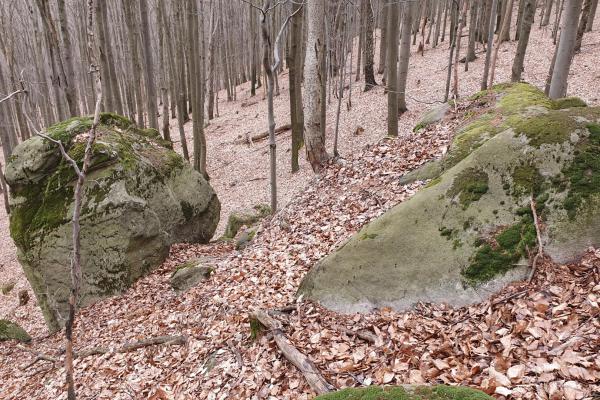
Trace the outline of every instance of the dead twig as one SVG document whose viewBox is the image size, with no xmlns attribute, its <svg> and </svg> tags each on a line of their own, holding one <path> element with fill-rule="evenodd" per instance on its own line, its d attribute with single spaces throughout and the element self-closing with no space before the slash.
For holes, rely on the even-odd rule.
<svg viewBox="0 0 600 400">
<path fill-rule="evenodd" d="M 259 141 L 268 138 L 269 134 L 269 131 L 266 131 L 252 136 L 248 135 L 243 138 L 239 138 L 233 142 L 236 144 L 253 144 L 254 141 Z M 286 124 L 276 128 L 274 131 L 275 135 L 289 131 L 291 128 L 291 124 Z"/>
<path fill-rule="evenodd" d="M 542 240 L 538 217 L 536 210 L 535 200 L 534 202 L 533 196 L 531 196 L 530 205 L 534 220 L 534 223 L 536 230 L 538 246 L 538 250 L 533 260 L 532 264 L 532 268 L 528 278 L 528 283 L 531 283 L 536 272 L 538 259 L 543 256 L 544 249 Z"/>
<path fill-rule="evenodd" d="M 285 358 L 293 364 L 302 374 L 308 383 L 312 390 L 319 394 L 330 392 L 334 387 L 326 381 L 318 369 L 312 361 L 292 344 L 283 333 L 280 322 L 272 318 L 264 310 L 255 310 L 250 316 L 250 321 L 256 321 L 270 331 L 277 345 Z"/>
</svg>

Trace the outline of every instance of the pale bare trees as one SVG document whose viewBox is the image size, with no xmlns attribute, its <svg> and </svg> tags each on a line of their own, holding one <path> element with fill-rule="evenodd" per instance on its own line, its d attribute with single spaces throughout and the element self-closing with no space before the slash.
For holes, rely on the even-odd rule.
<svg viewBox="0 0 600 400">
<path fill-rule="evenodd" d="M 386 74 L 386 78 L 388 103 L 387 126 L 387 134 L 390 136 L 398 136 L 398 99 L 397 70 L 399 22 L 399 4 L 393 2 L 388 5 L 388 20 L 387 35 L 388 41 Z"/>
<path fill-rule="evenodd" d="M 377 85 L 374 75 L 374 51 L 373 28 L 373 23 L 374 25 L 372 4 L 371 0 L 361 0 L 361 26 L 364 27 L 364 44 L 363 48 L 364 66 L 364 75 L 365 85 L 364 90 L 367 91 Z"/>
<path fill-rule="evenodd" d="M 325 70 L 323 71 L 325 56 L 325 0 L 307 0 L 306 7 L 306 13 L 308 22 L 306 56 L 304 70 L 305 88 L 303 100 L 304 104 L 305 130 L 304 135 L 307 157 L 313 171 L 317 172 L 322 169 L 329 157 L 325 147 L 325 137 L 323 107 Z"/>
<path fill-rule="evenodd" d="M 563 16 L 563 20 L 561 33 L 551 77 L 549 92 L 550 98 L 555 99 L 563 97 L 566 95 L 568 79 L 568 75 L 572 60 L 575 46 L 578 26 L 578 20 L 582 4 L 582 0 L 569 0 L 565 5 L 565 11 Z"/>
<path fill-rule="evenodd" d="M 144 69 L 143 67 L 146 89 L 147 112 L 150 127 L 158 130 L 157 105 L 157 95 L 154 71 L 154 62 L 151 49 L 151 41 L 149 29 L 149 24 L 147 0 L 139 0 L 139 6 L 141 23 L 140 27 L 142 42 L 142 46 L 144 62 Z"/>
<path fill-rule="evenodd" d="M 517 49 L 512 68 L 511 81 L 516 82 L 521 79 L 526 51 L 533 22 L 535 10 L 535 0 L 524 0 L 525 4 L 524 5 L 522 20 L 521 24 Z"/>
</svg>

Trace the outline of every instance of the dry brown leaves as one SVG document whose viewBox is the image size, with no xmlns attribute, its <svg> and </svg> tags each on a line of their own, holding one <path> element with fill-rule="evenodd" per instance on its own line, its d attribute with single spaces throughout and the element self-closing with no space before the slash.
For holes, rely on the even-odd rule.
<svg viewBox="0 0 600 400">
<path fill-rule="evenodd" d="M 580 399 L 599 389 L 600 361 L 597 356 L 600 349 L 600 251 L 591 250 L 580 263 L 566 267 L 544 262 L 531 287 L 517 284 L 481 304 L 455 310 L 443 305 L 420 304 L 412 311 L 400 313 L 384 309 L 370 315 L 338 315 L 310 302 L 296 300 L 295 292 L 302 277 L 312 265 L 358 230 L 361 226 L 412 195 L 423 182 L 402 187 L 397 180 L 405 172 L 444 152 L 449 139 L 438 128 L 403 139 L 384 139 L 366 149 L 363 154 L 331 165 L 322 176 L 312 180 L 305 192 L 263 226 L 263 230 L 252 245 L 239 253 L 226 243 L 173 246 L 171 257 L 161 268 L 139 282 L 121 297 L 105 300 L 81 311 L 76 327 L 77 349 L 99 346 L 117 346 L 129 340 L 169 334 L 185 334 L 191 338 L 186 346 L 153 346 L 133 353 L 98 356 L 76 361 L 76 380 L 81 398 L 114 399 L 139 398 L 164 399 L 221 399 L 238 398 L 309 399 L 313 396 L 299 372 L 281 356 L 268 334 L 256 341 L 250 341 L 248 315 L 253 308 L 275 309 L 295 304 L 294 312 L 274 315 L 283 323 L 288 338 L 317 364 L 329 382 L 338 387 L 374 384 L 439 382 L 477 386 L 499 397 L 558 399 Z M 0 395 L 4 398 L 64 398 L 63 366 L 41 362 L 26 371 L 19 370 L 34 356 L 7 344 L 0 346 Z M 207 254 L 218 260 L 212 279 L 177 297 L 168 284 L 169 274 L 181 261 Z M 46 339 L 36 339 L 31 346 L 41 351 L 60 356 L 63 336 L 56 334 Z M 371 344 L 350 333 L 362 329 L 370 331 L 376 339 Z"/>
</svg>

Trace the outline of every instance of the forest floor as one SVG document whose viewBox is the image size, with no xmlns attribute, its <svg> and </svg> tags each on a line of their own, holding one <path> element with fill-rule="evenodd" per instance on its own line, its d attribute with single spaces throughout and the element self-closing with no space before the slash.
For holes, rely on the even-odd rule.
<svg viewBox="0 0 600 400">
<path fill-rule="evenodd" d="M 174 246 L 168 261 L 121 296 L 108 299 L 81 310 L 75 332 L 77 350 L 98 346 L 118 346 L 126 342 L 166 334 L 184 334 L 189 337 L 186 346 L 155 346 L 129 353 L 94 356 L 76 361 L 76 380 L 81 398 L 114 399 L 147 398 L 271 398 L 310 399 L 311 392 L 300 373 L 282 357 L 267 335 L 256 341 L 251 341 L 248 314 L 255 308 L 275 309 L 295 304 L 295 290 L 308 269 L 363 225 L 414 193 L 419 185 L 399 186 L 398 177 L 425 161 L 444 153 L 449 142 L 448 131 L 438 129 L 412 134 L 412 127 L 425 110 L 441 100 L 445 83 L 447 48 L 443 45 L 411 58 L 408 87 L 410 111 L 401 116 L 399 139 L 385 138 L 387 106 L 382 86 L 362 93 L 363 82 L 352 82 L 352 109 L 343 104 L 340 125 L 340 160 L 316 178 L 302 156 L 300 173 L 290 173 L 290 132 L 278 136 L 278 173 L 280 212 L 263 223 L 263 231 L 248 248 L 238 252 L 228 243 Z M 600 253 L 592 249 L 581 262 L 567 267 L 544 263 L 532 285 L 515 284 L 493 299 L 462 309 L 450 309 L 442 305 L 423 305 L 411 312 L 380 311 L 370 315 L 338 315 L 309 302 L 298 302 L 296 310 L 284 316 L 286 336 L 316 363 L 330 383 L 338 387 L 374 383 L 443 382 L 469 384 L 519 398 L 559 398 L 578 399 L 600 389 L 599 331 Z M 207 128 L 209 175 L 223 205 L 219 235 L 231 210 L 268 202 L 268 147 L 264 141 L 250 145 L 234 143 L 238 137 L 266 131 L 266 105 L 261 92 L 255 105 L 241 106 L 250 101 L 248 84 L 237 87 L 237 101 L 226 103 L 221 92 L 220 114 Z M 0 294 L 0 318 L 7 317 L 24 326 L 34 338 L 32 349 L 59 356 L 64 341 L 61 334 L 48 335 L 34 298 L 25 306 L 18 307 L 17 292 L 21 289 L 31 290 L 17 263 L 4 209 L 0 204 L 0 284 L 15 282 L 15 289 L 6 295 Z M 0 344 L 0 398 L 64 398 L 63 367 L 42 361 L 24 369 L 36 356 L 9 344 Z M 579 96 L 592 105 L 600 105 L 600 29 L 585 35 L 582 52 L 575 57 L 569 80 L 569 95 Z M 217 259 L 216 271 L 208 281 L 179 296 L 171 291 L 168 276 L 183 261 L 205 254 Z M 524 79 L 542 88 L 553 52 L 550 31 L 533 29 L 525 64 Z M 464 97 L 479 90 L 483 55 L 469 65 L 469 72 L 459 71 L 460 92 Z M 497 67 L 496 82 L 508 81 L 516 43 L 503 43 Z M 286 73 L 279 76 L 281 95 L 274 98 L 277 125 L 289 122 Z M 327 143 L 332 143 L 337 103 L 333 97 L 328 107 Z M 347 332 L 365 328 L 378 338 L 371 344 Z M 174 120 L 171 136 L 178 137 Z M 358 126 L 365 130 L 355 136 Z"/>
</svg>

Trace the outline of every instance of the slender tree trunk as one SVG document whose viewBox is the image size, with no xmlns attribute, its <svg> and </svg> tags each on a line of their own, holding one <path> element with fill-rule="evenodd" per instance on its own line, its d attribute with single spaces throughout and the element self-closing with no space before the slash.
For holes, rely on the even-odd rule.
<svg viewBox="0 0 600 400">
<path fill-rule="evenodd" d="M 387 45 L 387 28 L 388 12 L 388 8 L 387 4 L 384 4 L 382 14 L 380 20 L 380 33 L 381 33 L 379 50 L 380 48 L 378 68 L 377 73 L 380 74 L 384 74 L 385 70 L 386 61 Z M 345 54 L 342 56 L 345 57 Z"/>
<path fill-rule="evenodd" d="M 477 58 L 475 52 L 476 35 L 477 29 L 476 30 L 477 23 L 478 11 L 478 1 L 474 0 L 471 0 L 470 12 L 469 31 L 469 40 L 467 49 L 467 53 L 465 59 L 465 71 L 468 71 L 468 63 L 473 61 Z M 481 15 L 479 19 L 483 19 L 483 15 Z"/>
<path fill-rule="evenodd" d="M 287 63 L 289 70 L 290 111 L 290 115 L 292 127 L 292 154 L 291 167 L 293 173 L 299 171 L 299 152 L 303 144 L 303 134 L 304 126 L 302 104 L 301 82 L 302 74 L 301 68 L 303 32 L 302 31 L 304 9 L 298 10 L 301 6 L 299 3 L 293 3 L 292 9 L 295 14 L 291 22 L 292 23 L 290 37 L 291 48 L 289 49 Z"/>
<path fill-rule="evenodd" d="M 361 24 L 365 24 L 364 51 L 364 66 L 365 86 L 364 91 L 368 91 L 377 85 L 374 75 L 374 53 L 373 30 L 373 14 L 371 0 L 362 0 L 363 13 L 361 15 Z"/>
<path fill-rule="evenodd" d="M 308 31 L 306 58 L 304 68 L 305 89 L 304 96 L 305 138 L 307 157 L 313 171 L 318 172 L 323 168 L 329 157 L 325 147 L 325 135 L 323 134 L 322 119 L 323 84 L 325 77 L 323 76 L 322 65 L 325 47 L 324 39 L 325 0 L 310 0 L 306 5 L 307 9 Z"/>
<path fill-rule="evenodd" d="M 593 0 L 588 19 L 586 26 L 585 32 L 591 32 L 592 30 L 593 24 L 597 10 L 599 0 Z"/>
<path fill-rule="evenodd" d="M 402 23 L 402 29 L 400 39 L 400 47 L 398 71 L 397 97 L 398 105 L 397 111 L 400 115 L 407 111 L 406 98 L 406 86 L 409 66 L 410 48 L 410 38 L 413 19 L 417 11 L 417 6 L 416 2 L 406 2 L 404 5 L 404 9 Z"/>
<path fill-rule="evenodd" d="M 399 34 L 398 30 L 399 20 L 399 4 L 391 3 L 388 6 L 389 13 L 388 20 L 388 40 L 387 63 L 387 70 L 388 106 L 388 113 L 387 117 L 388 127 L 388 136 L 398 136 L 398 86 L 397 67 Z M 410 33 L 411 26 L 406 27 Z M 410 44 L 410 34 L 407 39 Z"/>
<path fill-rule="evenodd" d="M 576 42 L 574 50 L 577 54 L 580 51 L 583 37 L 588 22 L 591 9 L 592 5 L 592 0 L 585 0 L 584 2 L 583 9 L 578 27 L 576 38 Z"/>
<path fill-rule="evenodd" d="M 525 56 L 535 12 L 535 0 L 524 0 L 525 2 L 522 19 L 517 49 L 512 68 L 511 81 L 516 82 L 521 80 Z"/>
<path fill-rule="evenodd" d="M 545 12 L 543 17 L 541 20 L 541 26 L 547 26 L 549 23 L 551 15 L 552 7 L 554 3 L 554 0 L 547 0 L 547 4 L 545 10 Z"/>
<path fill-rule="evenodd" d="M 155 82 L 154 65 L 151 49 L 151 39 L 149 29 L 149 22 L 148 15 L 147 0 L 139 0 L 140 15 L 141 23 L 141 29 L 142 47 L 145 65 L 144 72 L 145 82 L 147 94 L 146 95 L 146 109 L 148 116 L 149 124 L 151 128 L 158 129 L 157 106 L 157 94 Z"/>
<path fill-rule="evenodd" d="M 497 58 L 501 43 L 503 42 L 502 38 L 505 37 L 505 34 L 508 30 L 508 26 L 510 23 L 511 18 L 507 14 L 503 18 L 503 22 L 501 30 L 498 36 L 495 44 L 494 51 L 492 59 L 491 66 L 490 86 L 493 86 L 494 82 L 495 74 L 495 70 Z M 505 0 L 509 2 L 508 3 L 506 9 L 506 14 L 512 13 L 513 4 L 513 0 Z"/>
<path fill-rule="evenodd" d="M 557 99 L 566 96 L 568 80 L 568 75 L 573 56 L 577 32 L 577 24 L 582 4 L 582 0 L 569 0 L 566 5 L 565 15 L 564 15 L 558 50 L 556 60 L 554 66 L 549 92 L 550 99 Z"/>
<path fill-rule="evenodd" d="M 73 61 L 71 39 L 68 26 L 68 22 L 64 0 L 57 0 L 58 7 L 60 27 L 63 44 L 65 71 L 68 78 L 65 83 L 65 88 L 67 103 L 69 107 L 70 116 L 80 115 L 80 111 L 75 84 L 75 75 Z"/>
</svg>

